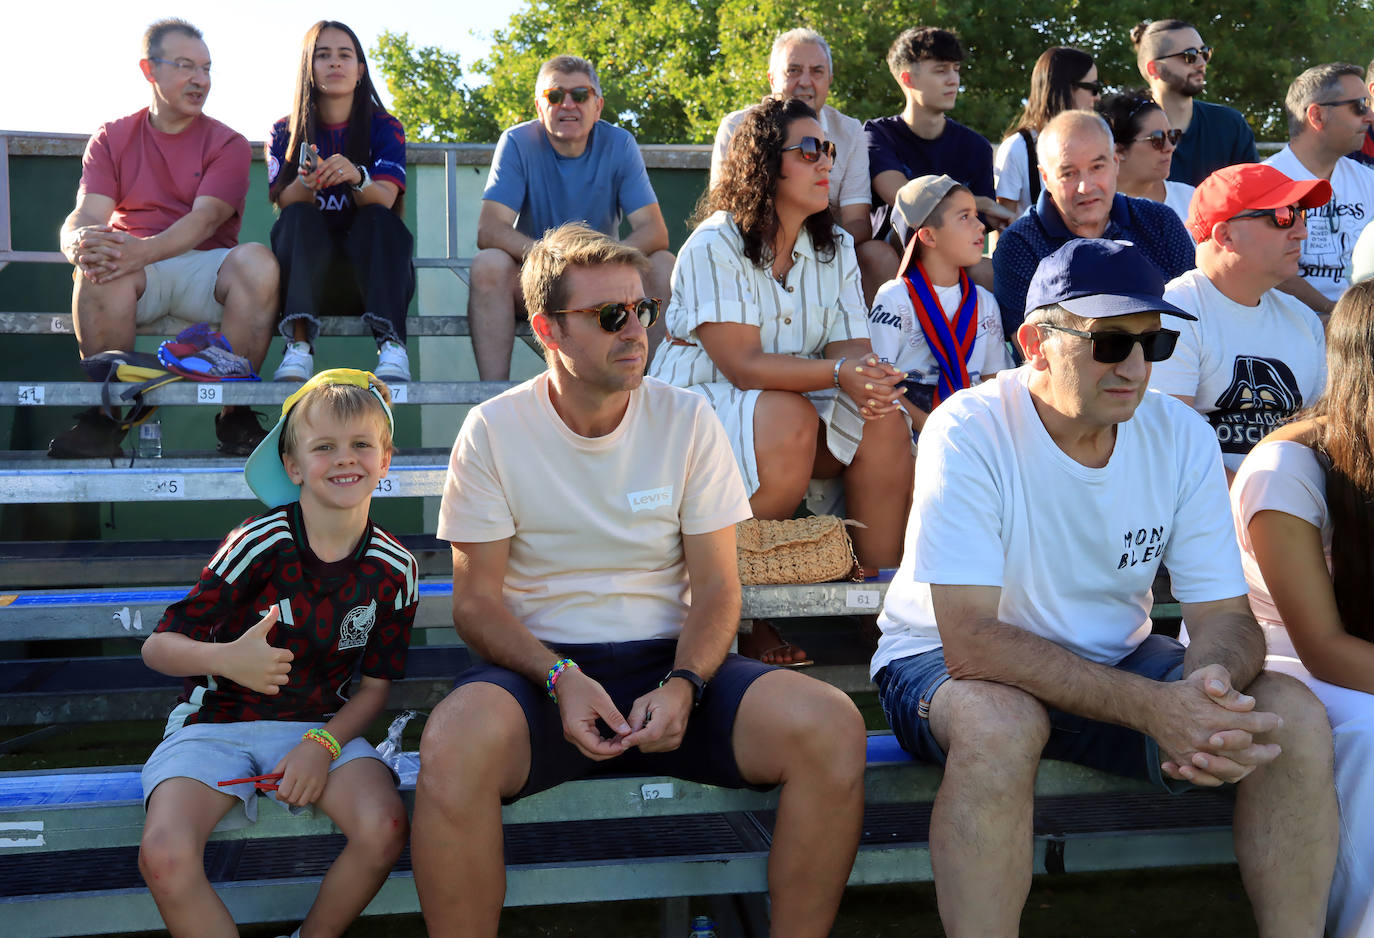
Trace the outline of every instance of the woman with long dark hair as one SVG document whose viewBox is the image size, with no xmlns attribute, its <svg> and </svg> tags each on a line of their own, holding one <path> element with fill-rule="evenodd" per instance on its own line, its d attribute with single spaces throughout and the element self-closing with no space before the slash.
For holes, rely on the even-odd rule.
<svg viewBox="0 0 1374 938">
<path fill-rule="evenodd" d="M 1267 669 L 1289 673 L 1305 682 L 1327 708 L 1335 745 L 1335 776 L 1341 816 L 1341 840 L 1328 909 L 1327 935 L 1333 938 L 1363 938 L 1374 933 L 1374 280 L 1351 287 L 1336 304 L 1327 331 L 1327 382 L 1325 392 L 1311 408 L 1264 438 L 1246 457 L 1231 487 L 1232 507 L 1253 609 L 1268 641 Z"/>
<path fill-rule="evenodd" d="M 1098 109 L 1112 131 L 1119 159 L 1117 191 L 1126 196 L 1148 199 L 1168 205 L 1186 223 L 1194 187 L 1185 183 L 1168 180 L 1173 156 L 1183 132 L 1172 128 L 1165 113 L 1144 88 L 1104 98 Z"/>
<path fill-rule="evenodd" d="M 1039 132 L 1055 115 L 1065 110 L 1093 108 L 1102 89 L 1094 59 L 1089 53 L 1073 47 L 1055 46 L 1042 53 L 1033 67 L 1029 96 L 1021 114 L 1009 128 L 995 155 L 996 195 L 998 202 L 1018 215 L 1036 200 L 1041 189 L 1034 143 Z"/>
<path fill-rule="evenodd" d="M 406 177 L 404 127 L 384 108 L 372 82 L 361 45 L 352 29 L 338 21 L 319 21 L 306 31 L 292 112 L 274 125 L 267 149 L 269 196 L 281 213 L 271 232 L 272 247 L 281 267 L 282 303 L 280 330 L 288 345 L 273 379 L 300 382 L 314 374 L 313 349 L 322 311 L 357 310 L 373 333 L 380 355 L 372 370 L 386 382 L 410 381 L 404 318 L 416 285 L 411 260 L 413 239 L 401 218 Z"/>
<path fill-rule="evenodd" d="M 650 375 L 705 395 L 726 427 L 757 519 L 792 518 L 813 478 L 842 478 L 848 515 L 863 524 L 851 531 L 859 562 L 870 568 L 894 566 L 899 561 L 913 475 L 910 429 L 895 386 L 905 376 L 872 353 L 853 242 L 835 223 L 829 209 L 829 177 L 834 151 L 810 107 L 800 100 L 768 100 L 748 111 L 730 144 L 717 185 L 705 197 L 698 213 L 700 222 L 678 255 L 666 317 L 668 337 L 654 359 Z M 741 647 L 771 663 L 796 665 L 806 661 L 805 654 L 768 633 Z"/>
</svg>

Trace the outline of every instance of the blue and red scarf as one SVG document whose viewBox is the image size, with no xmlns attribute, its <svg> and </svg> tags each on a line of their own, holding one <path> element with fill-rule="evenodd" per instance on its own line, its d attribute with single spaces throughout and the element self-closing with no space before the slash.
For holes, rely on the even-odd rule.
<svg viewBox="0 0 1374 938">
<path fill-rule="evenodd" d="M 977 332 L 977 291 L 962 268 L 959 273 L 960 301 L 953 318 L 947 317 L 922 265 L 917 261 L 907 265 L 902 276 L 927 343 L 938 365 L 940 374 L 933 396 L 933 406 L 937 406 L 955 392 L 971 385 L 967 363 L 972 352 Z"/>
</svg>

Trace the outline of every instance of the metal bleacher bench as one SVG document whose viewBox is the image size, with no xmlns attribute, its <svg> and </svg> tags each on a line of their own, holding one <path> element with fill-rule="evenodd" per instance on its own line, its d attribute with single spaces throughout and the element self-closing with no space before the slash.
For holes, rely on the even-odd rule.
<svg viewBox="0 0 1374 938">
<path fill-rule="evenodd" d="M 728 790 L 661 777 L 605 777 L 569 783 L 504 808 L 508 906 L 607 900 L 764 893 L 776 793 Z M 0 915 L 7 938 L 94 934 L 160 928 L 160 919 L 137 871 L 136 854 L 143 818 L 137 766 L 87 770 L 0 774 Z M 1232 862 L 1229 798 L 1204 791 L 1175 797 L 1073 765 L 1046 761 L 1038 772 L 1033 868 L 1048 873 Z M 327 820 L 290 817 L 274 803 L 262 802 L 257 825 L 213 836 L 204 861 L 217 890 L 239 923 L 300 920 L 342 841 Z M 939 781 L 939 769 L 914 764 L 887 733 L 869 736 L 863 841 L 849 881 L 853 885 L 927 881 L 932 876 L 927 838 L 930 807 Z M 416 912 L 418 906 L 407 852 L 365 914 Z M 404 799 L 412 804 L 418 757 L 406 753 L 399 768 Z M 665 917 L 665 935 L 684 931 Z"/>
</svg>

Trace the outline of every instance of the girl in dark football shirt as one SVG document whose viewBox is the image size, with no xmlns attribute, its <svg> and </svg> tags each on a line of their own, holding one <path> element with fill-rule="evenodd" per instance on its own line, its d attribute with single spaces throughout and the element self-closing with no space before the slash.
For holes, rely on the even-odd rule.
<svg viewBox="0 0 1374 938">
<path fill-rule="evenodd" d="M 360 43 L 352 30 L 341 22 L 320 21 L 306 31 L 293 111 L 274 125 L 267 153 L 270 198 L 281 212 L 270 236 L 281 269 L 282 311 L 280 330 L 288 344 L 274 380 L 303 381 L 313 373 L 313 344 L 319 330 L 318 315 L 358 308 L 379 346 L 376 375 L 386 382 L 410 381 L 404 318 L 416 285 L 411 260 L 413 239 L 401 218 L 406 180 L 404 128 L 385 110 L 373 85 Z"/>
</svg>

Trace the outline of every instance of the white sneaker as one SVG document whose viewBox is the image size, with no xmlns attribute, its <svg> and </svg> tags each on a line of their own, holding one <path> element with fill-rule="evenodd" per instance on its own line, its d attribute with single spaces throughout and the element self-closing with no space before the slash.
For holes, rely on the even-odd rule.
<svg viewBox="0 0 1374 938">
<path fill-rule="evenodd" d="M 287 342 L 283 360 L 274 373 L 273 380 L 280 382 L 304 382 L 314 374 L 313 356 L 308 342 L 302 341 Z"/>
<path fill-rule="evenodd" d="M 401 382 L 409 382 L 411 379 L 407 349 L 405 345 L 388 339 L 380 346 L 378 364 L 374 373 L 378 378 L 388 383 Z"/>
</svg>

